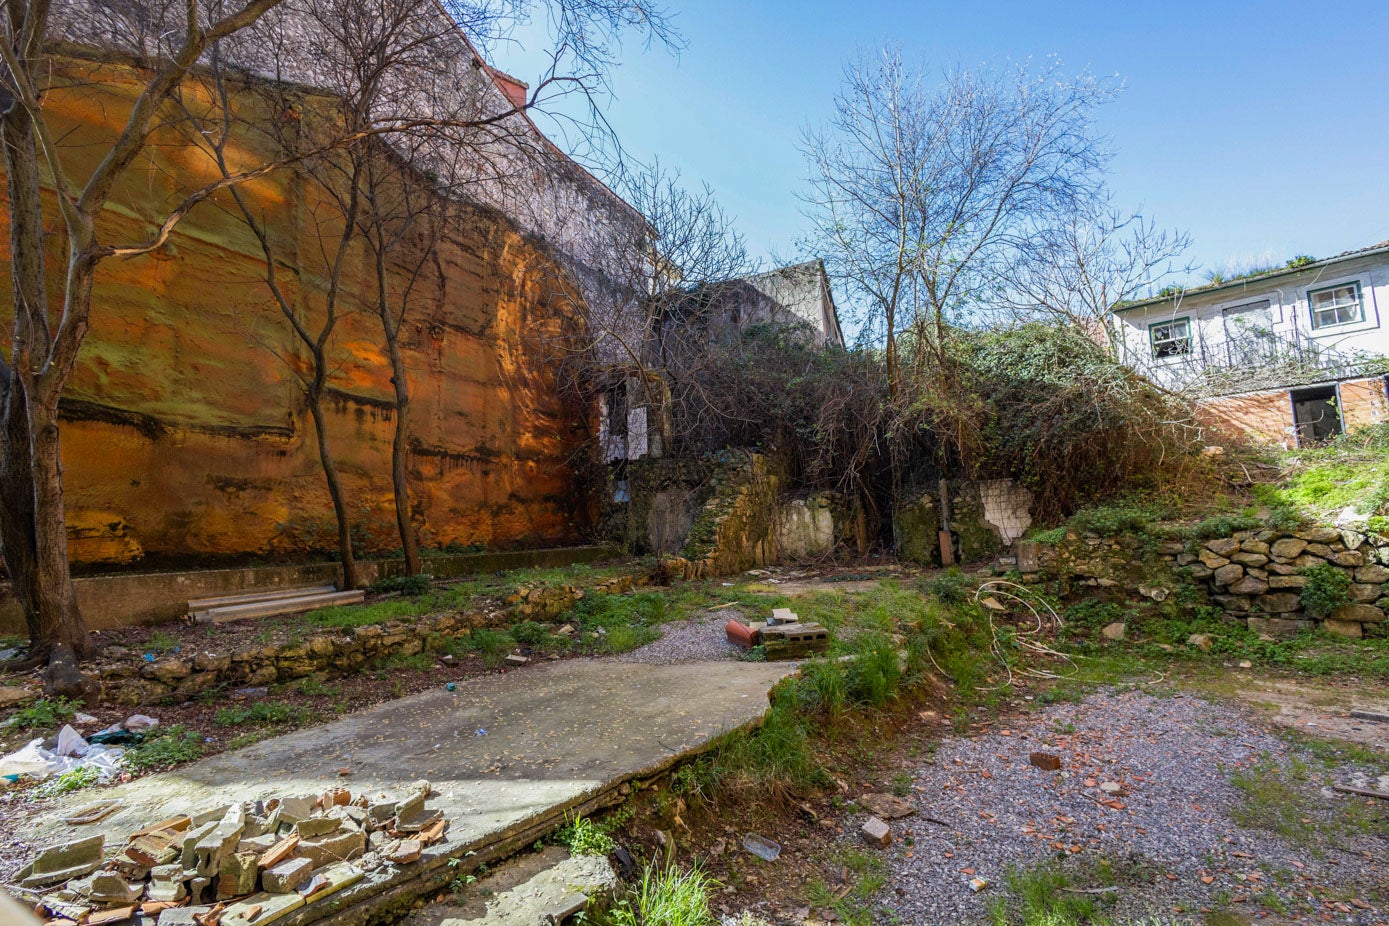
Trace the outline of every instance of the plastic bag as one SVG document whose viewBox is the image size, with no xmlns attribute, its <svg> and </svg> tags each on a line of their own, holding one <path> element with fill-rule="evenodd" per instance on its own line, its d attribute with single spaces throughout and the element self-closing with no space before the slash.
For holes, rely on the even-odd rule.
<svg viewBox="0 0 1389 926">
<path fill-rule="evenodd" d="M 34 777 L 45 777 L 49 772 L 49 761 L 44 755 L 45 751 L 41 748 L 43 740 L 39 738 L 33 740 L 21 749 L 0 759 L 0 776 L 17 776 L 28 775 Z"/>
<path fill-rule="evenodd" d="M 87 741 L 70 725 L 65 725 L 58 734 L 57 741 L 54 751 L 56 755 L 64 757 L 83 757 L 89 749 Z"/>
</svg>

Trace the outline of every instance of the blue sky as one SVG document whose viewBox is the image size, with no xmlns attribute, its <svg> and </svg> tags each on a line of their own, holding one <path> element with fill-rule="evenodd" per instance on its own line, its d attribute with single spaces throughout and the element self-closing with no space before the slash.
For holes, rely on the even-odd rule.
<svg viewBox="0 0 1389 926">
<path fill-rule="evenodd" d="M 689 47 L 677 57 L 632 45 L 624 50 L 608 115 L 630 152 L 679 168 L 688 184 L 710 183 L 759 256 L 792 258 L 805 223 L 797 196 L 807 173 L 798 147 L 803 127 L 824 118 L 839 82 L 842 63 L 857 51 L 892 42 L 933 69 L 1057 56 L 1068 70 L 1120 77 L 1125 92 L 1101 112 L 1100 125 L 1118 150 L 1109 182 L 1121 201 L 1168 227 L 1186 229 L 1194 238 L 1191 258 L 1204 269 L 1239 268 L 1304 253 L 1319 257 L 1389 239 L 1389 60 L 1381 46 L 1389 31 L 1389 4 L 1383 0 L 1091 2 L 831 2 L 668 0 Z M 497 65 L 534 81 L 541 67 L 539 36 L 522 34 L 514 44 L 494 50 Z"/>
</svg>

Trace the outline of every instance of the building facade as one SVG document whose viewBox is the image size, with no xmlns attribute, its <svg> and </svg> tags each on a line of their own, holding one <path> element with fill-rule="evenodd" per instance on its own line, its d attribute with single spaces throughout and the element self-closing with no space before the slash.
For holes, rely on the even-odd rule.
<svg viewBox="0 0 1389 926">
<path fill-rule="evenodd" d="M 1322 260 L 1299 258 L 1278 269 L 1118 306 L 1114 312 L 1121 356 L 1157 384 L 1195 397 L 1200 419 L 1222 438 L 1246 438 L 1293 447 L 1318 442 L 1365 425 L 1389 420 L 1389 257 L 1389 241 Z"/>
</svg>

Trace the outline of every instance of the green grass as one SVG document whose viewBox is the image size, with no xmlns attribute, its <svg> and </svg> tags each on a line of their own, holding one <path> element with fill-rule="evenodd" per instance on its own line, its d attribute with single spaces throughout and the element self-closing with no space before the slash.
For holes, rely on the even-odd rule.
<svg viewBox="0 0 1389 926">
<path fill-rule="evenodd" d="M 716 926 L 718 921 L 710 907 L 710 901 L 717 884 L 698 868 L 682 869 L 672 866 L 660 867 L 653 863 L 645 870 L 641 882 L 628 897 L 618 902 L 609 915 L 612 926 Z"/>
<path fill-rule="evenodd" d="M 137 771 L 165 768 L 199 758 L 204 754 L 203 736 L 180 725 L 175 725 L 167 728 L 161 727 L 150 732 L 143 742 L 127 749 L 122 758 L 126 765 Z"/>
<path fill-rule="evenodd" d="M 852 877 L 852 886 L 848 893 L 838 897 L 839 889 L 830 888 L 822 879 L 816 878 L 808 886 L 807 899 L 815 909 L 833 911 L 839 921 L 852 926 L 870 926 L 872 919 L 871 899 L 886 883 L 887 865 L 882 856 L 855 847 L 846 847 L 835 852 L 830 859 L 833 867 L 848 870 Z"/>
<path fill-rule="evenodd" d="M 312 717 L 312 713 L 306 708 L 273 701 L 259 701 L 252 704 L 222 708 L 218 710 L 213 721 L 220 726 L 238 726 L 250 724 L 261 725 L 297 725 L 305 723 Z"/>
<path fill-rule="evenodd" d="M 71 721 L 77 710 L 83 706 L 82 702 L 74 701 L 61 698 L 41 699 L 16 711 L 6 723 L 18 730 L 41 729 L 53 729 Z"/>
<path fill-rule="evenodd" d="M 1310 778 L 1307 762 L 1296 756 L 1291 756 L 1285 761 L 1277 761 L 1266 755 L 1255 764 L 1232 775 L 1231 782 L 1241 793 L 1241 804 L 1232 811 L 1231 817 L 1241 826 L 1272 831 L 1295 844 L 1305 845 L 1312 841 L 1317 829 L 1309 815 L 1308 800 L 1304 794 Z"/>
<path fill-rule="evenodd" d="M 989 905 L 989 917 L 993 926 L 1080 926 L 1112 922 L 1102 912 L 1103 900 L 1091 895 L 1068 893 L 1067 889 L 1074 886 L 1072 876 L 1057 863 L 1047 862 L 1027 868 L 1009 868 L 1005 878 L 1009 896 L 995 897 Z"/>
<path fill-rule="evenodd" d="M 566 847 L 573 856 L 593 855 L 606 856 L 614 850 L 615 844 L 611 837 L 605 830 L 589 818 L 578 816 L 570 821 L 555 834 L 555 841 Z"/>
<path fill-rule="evenodd" d="M 54 779 L 45 783 L 38 788 L 36 794 L 42 797 L 54 796 L 83 789 L 97 784 L 100 779 L 100 774 L 97 769 L 90 766 L 79 766 L 61 774 Z"/>
<path fill-rule="evenodd" d="M 341 686 L 328 685 L 323 681 L 311 676 L 300 680 L 294 686 L 300 694 L 312 697 L 338 697 L 342 691 Z"/>
</svg>

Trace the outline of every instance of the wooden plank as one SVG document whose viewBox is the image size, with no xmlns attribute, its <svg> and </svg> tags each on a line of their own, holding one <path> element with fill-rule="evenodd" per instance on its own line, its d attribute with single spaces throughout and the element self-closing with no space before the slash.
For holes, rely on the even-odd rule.
<svg viewBox="0 0 1389 926">
<path fill-rule="evenodd" d="M 282 839 L 260 856 L 257 863 L 259 869 L 264 869 L 274 867 L 289 857 L 299 844 L 300 838 L 298 834 L 292 833 Z"/>
<path fill-rule="evenodd" d="M 1357 795 L 1389 800 L 1389 792 L 1380 791 L 1372 789 L 1368 789 L 1345 785 L 1335 784 L 1332 788 L 1337 791 Z"/>
<path fill-rule="evenodd" d="M 356 590 L 281 600 L 272 602 L 215 609 L 193 614 L 195 621 L 199 623 L 213 623 L 251 618 L 301 613 L 335 605 L 361 603 L 365 596 L 364 590 Z"/>
<path fill-rule="evenodd" d="M 1389 712 L 1385 712 L 1366 710 L 1352 710 L 1350 714 L 1351 718 L 1383 723 L 1389 723 Z"/>
<path fill-rule="evenodd" d="M 190 600 L 189 611 L 199 611 L 284 598 L 303 597 L 314 594 L 337 592 L 336 586 L 331 584 L 291 587 Z"/>
</svg>

